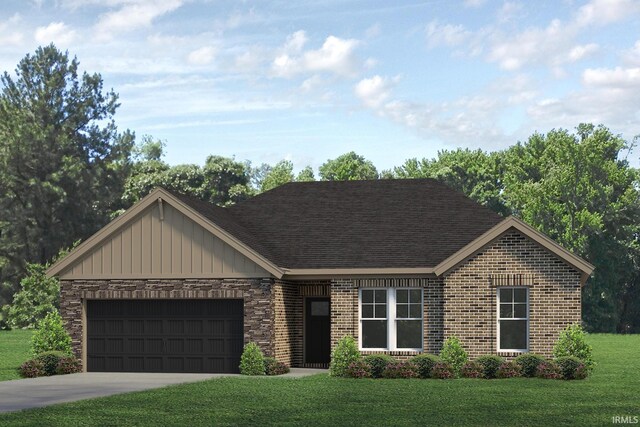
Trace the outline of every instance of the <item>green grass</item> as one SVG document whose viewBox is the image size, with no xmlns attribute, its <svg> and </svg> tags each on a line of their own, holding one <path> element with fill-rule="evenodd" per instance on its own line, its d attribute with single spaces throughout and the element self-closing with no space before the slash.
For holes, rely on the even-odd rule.
<svg viewBox="0 0 640 427">
<path fill-rule="evenodd" d="M 25 361 L 29 358 L 30 340 L 32 334 L 32 330 L 14 330 L 10 331 L 0 331 L 0 381 L 12 380 L 20 378 L 17 372 L 17 368 Z"/>
<path fill-rule="evenodd" d="M 640 360 L 637 356 L 640 349 L 640 336 L 591 335 L 590 339 L 598 366 L 591 377 L 583 381 L 568 381 L 529 379 L 487 380 L 363 380 L 339 379 L 321 375 L 299 379 L 273 378 L 228 378 L 54 406 L 0 416 L 0 425 L 82 426 L 87 425 L 179 425 L 200 426 L 223 425 L 326 425 L 331 426 L 354 425 L 395 425 L 402 426 L 425 425 L 515 425 L 519 426 L 562 425 L 610 425 L 614 415 L 640 416 Z"/>
</svg>

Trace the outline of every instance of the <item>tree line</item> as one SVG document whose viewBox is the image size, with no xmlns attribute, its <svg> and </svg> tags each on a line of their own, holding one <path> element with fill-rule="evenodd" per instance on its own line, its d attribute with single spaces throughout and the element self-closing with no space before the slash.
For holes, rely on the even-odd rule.
<svg viewBox="0 0 640 427">
<path fill-rule="evenodd" d="M 159 185 L 224 207 L 291 181 L 432 178 L 442 181 L 502 215 L 516 215 L 597 267 L 583 290 L 583 317 L 587 330 L 606 332 L 640 332 L 640 253 L 638 241 L 640 222 L 640 171 L 629 163 L 637 136 L 631 144 L 602 125 L 579 124 L 574 131 L 556 129 L 534 135 L 503 150 L 493 152 L 465 149 L 441 150 L 435 158 L 410 159 L 392 169 L 379 171 L 372 162 L 352 151 L 320 165 L 317 178 L 309 165 L 296 174 L 292 161 L 256 165 L 228 157 L 209 155 L 203 164 L 170 165 L 164 161 L 165 142 L 146 135 L 137 142 L 135 132 L 117 129 L 114 118 L 119 105 L 117 93 L 105 90 L 100 74 L 78 73 L 79 61 L 49 44 L 22 58 L 13 76 L 6 72 L 1 76 L 0 111 L 0 306 L 11 303 L 32 264 L 45 264 L 79 240 L 85 239 Z"/>
</svg>

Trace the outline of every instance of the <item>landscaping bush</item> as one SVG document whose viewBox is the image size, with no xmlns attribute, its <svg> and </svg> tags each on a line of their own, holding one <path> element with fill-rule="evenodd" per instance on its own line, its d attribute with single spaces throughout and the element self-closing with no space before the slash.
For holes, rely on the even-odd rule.
<svg viewBox="0 0 640 427">
<path fill-rule="evenodd" d="M 82 372 L 82 365 L 80 360 L 75 357 L 71 356 L 64 356 L 59 359 L 56 369 L 56 375 L 62 375 Z"/>
<path fill-rule="evenodd" d="M 400 362 L 396 361 L 388 364 L 382 375 L 384 379 L 385 378 L 393 379 L 396 378 L 419 378 L 418 368 L 415 364 L 410 361 Z"/>
<path fill-rule="evenodd" d="M 563 379 L 567 380 L 578 379 L 582 379 L 586 378 L 588 370 L 585 363 L 576 357 L 572 356 L 564 356 L 556 359 L 555 360 L 560 369 L 561 374 Z"/>
<path fill-rule="evenodd" d="M 503 358 L 496 355 L 484 355 L 486 356 L 481 356 L 474 360 L 482 366 L 483 372 L 483 377 L 488 379 L 492 379 L 497 377 L 497 371 L 504 361 Z"/>
<path fill-rule="evenodd" d="M 465 378 L 484 378 L 483 370 L 483 366 L 476 361 L 467 361 L 463 366 L 461 370 L 461 376 Z"/>
<path fill-rule="evenodd" d="M 23 363 L 18 369 L 19 375 L 25 378 L 33 378 L 45 375 L 44 368 L 44 364 L 39 360 L 35 359 L 31 359 Z"/>
<path fill-rule="evenodd" d="M 349 364 L 345 371 L 345 376 L 358 379 L 365 378 L 372 378 L 371 365 L 367 364 L 364 360 L 360 359 Z"/>
<path fill-rule="evenodd" d="M 265 375 L 270 376 L 282 375 L 290 372 L 290 368 L 284 363 L 276 360 L 275 358 L 269 357 L 265 357 L 264 359 Z"/>
<path fill-rule="evenodd" d="M 363 358 L 364 362 L 369 365 L 370 373 L 373 378 L 381 378 L 384 371 L 389 364 L 396 362 L 394 358 L 388 355 L 382 354 L 371 354 L 373 355 L 368 355 Z"/>
<path fill-rule="evenodd" d="M 468 360 L 468 356 L 461 344 L 459 340 L 456 336 L 451 336 L 444 341 L 442 349 L 440 353 L 440 357 L 442 361 L 450 364 L 453 369 L 456 376 L 459 376 L 462 367 Z"/>
<path fill-rule="evenodd" d="M 361 359 L 361 356 L 354 338 L 350 336 L 345 336 L 339 340 L 331 355 L 330 372 L 330 376 L 342 377 L 346 376 L 346 371 L 350 364 Z"/>
<path fill-rule="evenodd" d="M 244 375 L 265 375 L 265 362 L 263 353 L 256 343 L 248 343 L 245 347 L 241 356 L 240 367 L 240 373 Z"/>
<path fill-rule="evenodd" d="M 553 351 L 553 355 L 556 359 L 567 356 L 574 356 L 581 360 L 585 365 L 588 370 L 592 370 L 595 366 L 595 362 L 592 355 L 592 348 L 586 341 L 586 335 L 581 326 L 577 324 L 573 324 L 568 326 L 560 332 L 559 337 L 554 346 Z"/>
<path fill-rule="evenodd" d="M 455 378 L 455 372 L 453 367 L 447 362 L 437 362 L 432 368 L 431 373 L 431 378 L 438 379 L 448 379 Z"/>
<path fill-rule="evenodd" d="M 20 289 L 14 294 L 12 303 L 3 308 L 7 325 L 12 328 L 31 328 L 36 327 L 38 322 L 42 320 L 48 313 L 56 311 L 59 304 L 60 287 L 57 277 L 48 277 L 46 274 L 47 265 L 27 263 L 26 268 L 27 274 L 20 282 Z"/>
<path fill-rule="evenodd" d="M 521 370 L 520 365 L 513 361 L 504 361 L 499 367 L 496 373 L 497 378 L 502 378 L 500 379 L 508 378 L 521 377 Z"/>
<path fill-rule="evenodd" d="M 62 358 L 68 357 L 68 354 L 58 351 L 49 351 L 36 355 L 35 359 L 39 361 L 43 364 L 43 375 L 48 376 L 56 375 L 58 364 Z"/>
<path fill-rule="evenodd" d="M 555 362 L 551 361 L 544 361 L 540 363 L 537 369 L 536 376 L 540 378 L 549 379 L 558 379 L 562 378 L 561 371 L 559 367 Z"/>
<path fill-rule="evenodd" d="M 525 377 L 535 377 L 539 364 L 545 361 L 544 357 L 540 355 L 532 353 L 524 353 L 515 358 L 515 362 L 520 366 L 521 370 L 521 375 Z"/>
<path fill-rule="evenodd" d="M 54 351 L 62 352 L 71 356 L 71 338 L 64 328 L 62 319 L 58 312 L 54 311 L 47 314 L 38 324 L 37 328 L 32 335 L 31 344 L 31 351 L 34 356 L 47 352 Z"/>
<path fill-rule="evenodd" d="M 418 368 L 418 371 L 420 378 L 431 378 L 431 370 L 435 364 L 441 361 L 440 357 L 430 354 L 421 354 L 413 357 L 411 360 Z"/>
</svg>

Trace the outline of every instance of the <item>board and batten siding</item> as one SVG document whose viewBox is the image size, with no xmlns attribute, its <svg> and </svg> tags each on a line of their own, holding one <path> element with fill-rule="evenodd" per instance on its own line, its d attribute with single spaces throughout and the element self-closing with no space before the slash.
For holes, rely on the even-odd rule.
<svg viewBox="0 0 640 427">
<path fill-rule="evenodd" d="M 60 279 L 75 279 L 174 278 L 195 278 L 270 277 L 269 273 L 238 251 L 165 202 L 163 206 L 163 219 L 160 218 L 160 207 L 155 203 L 102 242 L 96 249 L 67 268 L 60 275 Z"/>
</svg>

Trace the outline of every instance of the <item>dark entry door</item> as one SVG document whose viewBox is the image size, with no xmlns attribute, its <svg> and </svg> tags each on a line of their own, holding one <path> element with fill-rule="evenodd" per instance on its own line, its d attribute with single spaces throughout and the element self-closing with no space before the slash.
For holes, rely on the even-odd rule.
<svg viewBox="0 0 640 427">
<path fill-rule="evenodd" d="M 330 321 L 331 317 L 330 302 L 330 298 L 306 298 L 305 317 L 305 362 L 309 364 L 328 365 L 330 361 Z"/>
<path fill-rule="evenodd" d="M 243 301 L 227 299 L 209 300 L 91 300 L 87 301 L 87 371 L 104 372 L 238 372 L 243 345 Z"/>
</svg>

